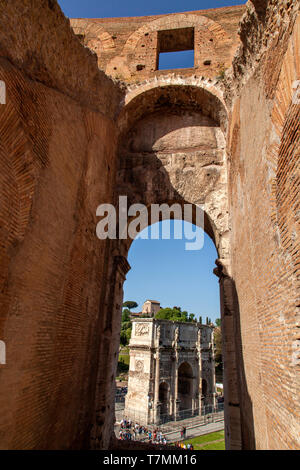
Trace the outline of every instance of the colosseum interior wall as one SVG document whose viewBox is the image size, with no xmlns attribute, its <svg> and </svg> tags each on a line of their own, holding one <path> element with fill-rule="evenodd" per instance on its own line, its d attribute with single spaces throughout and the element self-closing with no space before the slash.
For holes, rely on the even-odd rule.
<svg viewBox="0 0 300 470">
<path fill-rule="evenodd" d="M 300 449 L 299 398 L 300 387 L 299 372 L 299 105 L 295 99 L 294 83 L 300 79 L 300 41 L 299 4 L 291 1 L 253 0 L 242 6 L 155 17 L 92 20 L 66 19 L 55 0 L 2 0 L 0 7 L 0 64 L 0 79 L 6 83 L 6 105 L 0 105 L 1 250 L 0 337 L 6 344 L 7 362 L 0 365 L 0 449 L 106 449 L 113 445 L 114 387 L 119 341 L 123 283 L 130 267 L 126 259 L 130 243 L 123 240 L 99 240 L 96 236 L 96 209 L 100 203 L 115 203 L 121 192 L 135 203 L 187 202 L 204 204 L 206 232 L 214 239 L 218 253 L 215 271 L 220 280 L 225 378 L 225 431 L 227 449 Z M 188 48 L 193 34 L 195 58 L 194 69 L 169 71 L 157 70 L 158 51 Z M 175 43 L 171 31 L 176 30 Z"/>
</svg>

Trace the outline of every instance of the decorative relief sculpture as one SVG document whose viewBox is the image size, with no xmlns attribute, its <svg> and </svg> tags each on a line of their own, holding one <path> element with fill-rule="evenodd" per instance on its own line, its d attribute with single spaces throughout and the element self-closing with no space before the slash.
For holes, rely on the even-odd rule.
<svg viewBox="0 0 300 470">
<path fill-rule="evenodd" d="M 136 360 L 135 363 L 135 370 L 138 372 L 142 372 L 144 368 L 144 362 L 141 360 Z"/>
<path fill-rule="evenodd" d="M 149 334 L 149 325 L 144 323 L 137 323 L 135 327 L 135 335 L 138 336 L 145 336 Z"/>
</svg>

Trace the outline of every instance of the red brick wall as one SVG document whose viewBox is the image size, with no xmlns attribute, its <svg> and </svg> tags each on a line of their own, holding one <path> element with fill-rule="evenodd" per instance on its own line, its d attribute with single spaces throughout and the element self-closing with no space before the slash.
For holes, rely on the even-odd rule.
<svg viewBox="0 0 300 470">
<path fill-rule="evenodd" d="M 286 46 L 273 57 L 273 68 L 264 66 L 268 57 L 261 60 L 260 67 L 241 90 L 239 99 L 235 100 L 231 119 L 229 144 L 230 164 L 228 185 L 230 202 L 232 275 L 236 285 L 240 313 L 241 347 L 238 353 L 243 364 L 243 371 L 239 368 L 239 374 L 245 373 L 245 388 L 241 390 L 241 408 L 242 418 L 249 427 L 253 420 L 256 448 L 261 449 L 300 449 L 299 406 L 300 383 L 299 376 L 299 190 L 300 186 L 299 147 L 299 105 L 292 103 L 292 83 L 300 77 L 300 70 L 297 52 L 299 48 L 299 17 L 292 34 L 287 40 Z M 272 100 L 268 95 L 269 80 L 274 80 L 274 70 L 278 70 L 276 85 L 272 90 Z M 242 408 L 246 393 L 250 402 L 251 413 Z"/>
<path fill-rule="evenodd" d="M 40 2 L 13 2 L 15 7 L 22 5 L 29 15 L 23 22 L 24 30 L 31 22 L 30 37 L 33 42 L 26 43 L 26 34 L 12 42 L 13 46 L 6 55 L 1 33 L 0 79 L 5 81 L 7 89 L 6 105 L 0 105 L 0 145 L 1 209 L 0 254 L 1 258 L 0 337 L 6 343 L 7 363 L 0 366 L 0 449 L 27 449 L 80 448 L 89 446 L 89 436 L 95 408 L 95 394 L 102 315 L 100 304 L 105 268 L 105 244 L 96 238 L 96 208 L 100 203 L 112 201 L 115 172 L 115 154 L 116 126 L 106 112 L 114 113 L 114 104 L 119 100 L 120 92 L 97 68 L 94 60 L 77 42 L 63 16 Z M 39 50 L 38 12 L 45 31 L 49 35 L 47 44 Z M 1 18 L 14 22 L 18 13 L 0 8 Z M 68 57 L 68 46 L 62 42 L 64 35 L 71 36 L 73 57 Z M 70 69 L 62 71 L 61 58 L 65 53 Z M 80 83 L 80 66 L 86 65 L 87 77 Z M 59 39 L 51 38 L 52 22 L 60 33 Z M 93 110 L 88 104 L 95 90 Z M 50 57 L 55 47 L 56 58 L 51 64 Z M 55 79 L 58 87 L 51 87 Z"/>
<path fill-rule="evenodd" d="M 297 5 L 292 2 L 275 2 L 255 1 L 256 12 L 250 2 L 241 27 L 241 46 L 233 61 L 232 77 L 212 83 L 224 54 L 229 67 L 237 45 L 237 24 L 245 7 L 238 7 L 146 18 L 99 20 L 74 20 L 75 33 L 87 33 L 82 40 L 98 53 L 98 58 L 75 37 L 54 0 L 6 1 L 0 4 L 0 21 L 6 26 L 0 30 L 0 78 L 7 84 L 7 105 L 0 105 L 0 179 L 1 183 L 0 228 L 1 283 L 0 294 L 0 337 L 7 345 L 7 365 L 0 365 L 0 448 L 7 449 L 108 447 L 113 423 L 114 381 L 117 358 L 123 281 L 129 267 L 120 254 L 126 255 L 125 244 L 100 242 L 96 237 L 96 208 L 100 203 L 113 201 L 116 195 L 117 126 L 114 120 L 123 104 L 123 91 L 97 68 L 97 61 L 108 73 L 133 83 L 127 93 L 144 99 L 144 93 L 160 73 L 161 88 L 169 83 L 165 73 L 135 68 L 141 59 L 142 38 L 149 30 L 155 35 L 156 30 L 200 18 L 205 37 L 214 36 L 213 65 L 201 80 L 202 67 L 182 72 L 172 79 L 178 88 L 182 80 L 223 100 L 224 89 L 230 114 L 227 142 L 230 231 L 225 233 L 231 259 L 222 260 L 228 272 L 221 282 L 226 345 L 231 366 L 227 371 L 231 414 L 227 420 L 229 446 L 237 448 L 299 448 L 299 147 L 299 105 L 292 103 L 292 82 L 300 79 L 299 60 L 299 20 L 295 23 Z M 210 115 L 218 113 L 209 98 Z M 226 119 L 222 114 L 222 129 L 226 128 Z M 199 58 L 204 49 L 199 43 Z"/>
<path fill-rule="evenodd" d="M 163 15 L 129 18 L 93 19 L 72 19 L 71 24 L 76 34 L 80 35 L 81 41 L 97 54 L 99 67 L 105 71 L 108 75 L 127 82 L 138 82 L 157 75 L 165 75 L 169 71 L 157 71 L 158 39 L 158 31 L 185 28 L 194 28 L 194 68 L 182 71 L 183 75 L 203 75 L 212 79 L 219 75 L 221 71 L 229 68 L 234 54 L 237 48 L 239 41 L 237 33 L 239 21 L 245 10 L 244 5 L 240 6 Z M 204 64 L 207 60 L 212 62 L 208 65 Z"/>
</svg>

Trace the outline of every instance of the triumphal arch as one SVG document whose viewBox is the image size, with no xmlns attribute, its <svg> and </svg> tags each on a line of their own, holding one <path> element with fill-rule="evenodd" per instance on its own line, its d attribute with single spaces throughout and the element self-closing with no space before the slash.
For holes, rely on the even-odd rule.
<svg viewBox="0 0 300 470">
<path fill-rule="evenodd" d="M 245 5 L 174 14 L 131 18 L 66 19 L 56 0 L 1 0 L 0 5 L 0 261 L 0 339 L 4 356 L 0 362 L 0 449 L 106 449 L 114 446 L 114 389 L 120 337 L 123 284 L 130 268 L 127 259 L 132 237 L 97 238 L 98 205 L 109 204 L 118 209 L 119 198 L 126 196 L 129 205 L 171 204 L 201 206 L 204 217 L 203 228 L 216 245 L 217 261 L 211 268 L 219 278 L 224 367 L 224 407 L 226 448 L 231 449 L 295 449 L 300 447 L 300 355 L 299 254 L 300 28 L 299 1 L 286 0 L 248 0 Z M 161 53 L 193 50 L 194 64 L 188 69 L 159 70 Z"/>
<path fill-rule="evenodd" d="M 130 358 L 128 388 L 128 392 L 126 396 L 124 415 L 128 418 L 140 424 L 159 424 L 163 422 L 200 415 L 208 411 L 215 411 L 215 375 L 213 327 L 196 323 L 175 322 L 150 318 L 132 319 L 132 333 L 129 346 L 130 350 Z"/>
</svg>

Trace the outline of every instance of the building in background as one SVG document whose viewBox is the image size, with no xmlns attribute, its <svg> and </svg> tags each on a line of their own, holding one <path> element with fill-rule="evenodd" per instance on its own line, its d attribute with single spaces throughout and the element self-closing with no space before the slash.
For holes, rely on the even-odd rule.
<svg viewBox="0 0 300 470">
<path fill-rule="evenodd" d="M 131 318 L 135 318 L 144 317 L 146 316 L 151 318 L 155 316 L 157 312 L 161 309 L 160 302 L 159 302 L 155 300 L 146 300 L 143 305 L 142 310 L 141 312 L 132 312 L 131 314 Z"/>
<path fill-rule="evenodd" d="M 142 310 L 142 314 L 147 314 L 151 317 L 154 317 L 156 313 L 160 310 L 160 302 L 159 302 L 155 300 L 146 300 L 143 305 Z"/>
</svg>

